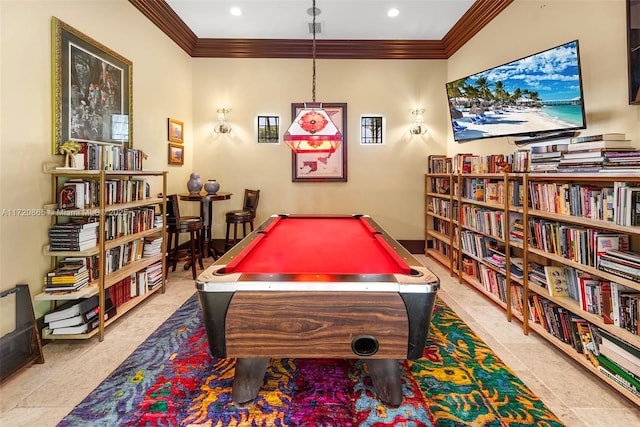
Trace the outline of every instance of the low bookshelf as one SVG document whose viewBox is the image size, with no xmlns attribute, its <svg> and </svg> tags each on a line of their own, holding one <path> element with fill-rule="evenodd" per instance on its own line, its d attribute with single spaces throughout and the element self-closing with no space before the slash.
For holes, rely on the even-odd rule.
<svg viewBox="0 0 640 427">
<path fill-rule="evenodd" d="M 640 215 L 633 214 L 640 205 L 640 174 L 610 173 L 573 174 L 481 171 L 450 168 L 432 168 L 432 161 L 425 177 L 425 224 L 426 254 L 445 267 L 461 284 L 475 288 L 503 310 L 507 321 L 517 319 L 525 334 L 535 332 L 566 354 L 568 362 L 580 365 L 636 404 L 640 406 L 640 392 L 634 363 L 614 372 L 606 356 L 599 350 L 607 337 L 625 347 L 631 360 L 640 355 L 640 276 Z M 561 274 L 562 280 L 557 284 L 552 273 Z"/>
</svg>

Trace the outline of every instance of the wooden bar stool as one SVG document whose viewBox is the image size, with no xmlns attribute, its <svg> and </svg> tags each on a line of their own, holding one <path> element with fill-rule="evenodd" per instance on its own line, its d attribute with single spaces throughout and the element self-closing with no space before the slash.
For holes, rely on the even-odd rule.
<svg viewBox="0 0 640 427">
<path fill-rule="evenodd" d="M 202 235 L 203 225 L 201 217 L 189 216 L 185 217 L 180 215 L 178 203 L 178 196 L 174 194 L 168 196 L 166 201 L 167 211 L 167 233 L 168 237 L 167 264 L 172 264 L 172 271 L 175 271 L 177 262 L 186 260 L 185 269 L 191 268 L 193 278 L 196 279 L 196 260 L 202 270 L 204 267 L 202 257 Z M 179 235 L 183 233 L 189 233 L 190 237 L 189 244 L 189 249 L 179 249 Z"/>
<path fill-rule="evenodd" d="M 247 223 L 250 227 L 250 231 L 254 231 L 254 221 L 256 214 L 260 194 L 260 190 L 245 189 L 244 195 L 243 206 L 242 210 L 232 210 L 225 213 L 226 221 L 225 250 L 226 252 L 230 249 L 239 241 L 238 236 L 238 228 L 241 223 L 242 225 L 243 237 L 247 235 L 246 227 Z M 230 239 L 230 229 L 233 225 L 233 240 Z"/>
</svg>

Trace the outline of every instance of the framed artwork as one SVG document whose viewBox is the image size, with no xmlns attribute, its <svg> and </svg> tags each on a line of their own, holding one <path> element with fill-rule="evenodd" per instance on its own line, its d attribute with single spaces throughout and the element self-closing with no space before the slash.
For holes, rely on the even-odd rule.
<svg viewBox="0 0 640 427">
<path fill-rule="evenodd" d="M 69 140 L 81 142 L 93 142 L 103 144 L 114 144 L 132 147 L 132 62 L 53 16 L 52 21 L 52 30 L 53 50 L 52 54 L 53 98 L 53 135 L 52 148 L 53 154 L 59 154 L 60 145 Z"/>
<path fill-rule="evenodd" d="M 168 143 L 168 165 L 184 165 L 184 147 L 185 146 L 173 143 Z"/>
<path fill-rule="evenodd" d="M 629 90 L 629 104 L 640 104 L 640 0 L 627 0 L 628 58 Z"/>
<path fill-rule="evenodd" d="M 342 135 L 342 140 L 337 150 L 332 153 L 303 153 L 299 154 L 292 151 L 292 182 L 347 182 L 347 103 L 322 103 L 322 107 L 327 113 Z M 294 120 L 300 110 L 304 108 L 305 103 L 292 103 L 292 120 Z"/>
<path fill-rule="evenodd" d="M 184 125 L 183 122 L 176 120 L 177 119 L 168 118 L 168 141 L 175 143 L 184 143 L 183 134 L 183 129 Z"/>
<path fill-rule="evenodd" d="M 383 116 L 378 114 L 369 114 L 360 116 L 360 145 L 379 145 L 384 144 L 385 126 L 385 120 Z"/>
<path fill-rule="evenodd" d="M 257 143 L 279 143 L 279 116 L 263 115 L 257 115 Z"/>
</svg>

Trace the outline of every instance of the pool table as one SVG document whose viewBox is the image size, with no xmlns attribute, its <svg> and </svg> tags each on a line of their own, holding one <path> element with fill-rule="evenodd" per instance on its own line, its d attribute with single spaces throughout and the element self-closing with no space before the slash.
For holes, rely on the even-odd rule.
<svg viewBox="0 0 640 427">
<path fill-rule="evenodd" d="M 197 277 L 196 286 L 203 313 L 211 352 L 214 357 L 237 358 L 232 394 L 234 402 L 242 407 L 250 404 L 257 395 L 271 358 L 356 358 L 365 360 L 377 397 L 386 405 L 396 407 L 402 403 L 400 360 L 422 358 L 440 279 L 420 263 L 368 215 L 273 215 Z"/>
</svg>

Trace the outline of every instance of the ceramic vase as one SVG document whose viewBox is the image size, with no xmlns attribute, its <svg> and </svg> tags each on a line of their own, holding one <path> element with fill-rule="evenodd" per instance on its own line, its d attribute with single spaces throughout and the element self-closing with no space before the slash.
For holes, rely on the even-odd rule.
<svg viewBox="0 0 640 427">
<path fill-rule="evenodd" d="M 209 180 L 204 184 L 204 188 L 207 193 L 211 195 L 212 195 L 216 194 L 220 187 L 220 184 L 215 180 Z"/>
<path fill-rule="evenodd" d="M 201 181 L 200 176 L 198 173 L 192 173 L 188 182 L 187 183 L 187 187 L 190 194 L 198 194 L 202 189 L 203 185 Z"/>
</svg>

